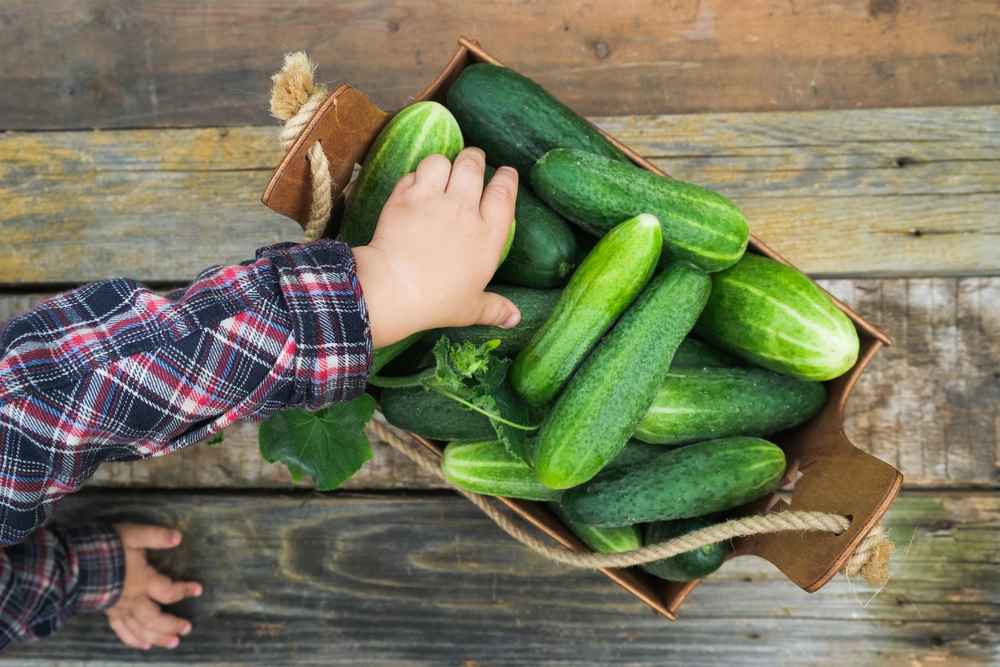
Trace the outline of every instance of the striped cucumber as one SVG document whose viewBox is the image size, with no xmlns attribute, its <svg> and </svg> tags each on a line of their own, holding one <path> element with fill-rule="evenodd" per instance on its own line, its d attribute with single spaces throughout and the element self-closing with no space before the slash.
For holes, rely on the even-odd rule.
<svg viewBox="0 0 1000 667">
<path fill-rule="evenodd" d="M 764 436 L 801 424 L 816 414 L 825 403 L 826 393 L 822 383 L 802 380 L 755 368 L 709 368 L 679 369 L 672 368 L 663 380 L 653 402 L 635 430 L 634 437 L 646 443 L 676 445 L 734 435 Z"/>
<path fill-rule="evenodd" d="M 853 323 L 815 283 L 794 268 L 757 254 L 748 254 L 732 268 L 713 276 L 713 293 L 697 325 L 698 334 L 724 349 L 764 368 L 809 380 L 826 381 L 842 375 L 855 364 L 859 350 L 859 338 Z"/>
<path fill-rule="evenodd" d="M 532 405 L 542 406 L 554 398 L 589 351 L 639 293 L 650 278 L 659 258 L 662 242 L 660 225 L 653 216 L 641 214 L 620 224 L 603 238 L 581 264 L 564 290 L 550 318 L 518 355 L 510 372 L 511 383 L 515 390 Z"/>
<path fill-rule="evenodd" d="M 701 578 L 719 569 L 732 549 L 727 542 L 719 542 L 650 563 L 645 564 L 641 567 L 650 574 L 669 581 L 684 582 Z M 709 526 L 716 522 L 704 517 L 693 518 L 647 524 L 644 529 L 644 544 L 647 546 L 663 542 Z"/>
<path fill-rule="evenodd" d="M 625 156 L 587 121 L 557 100 L 535 82 L 508 68 L 487 63 L 478 63 L 465 68 L 447 92 L 447 105 L 457 119 L 470 145 L 478 146 L 486 152 L 490 164 L 515 166 L 525 180 L 533 164 L 548 150 L 561 146 L 578 148 L 624 162 Z"/>
<path fill-rule="evenodd" d="M 654 214 L 663 226 L 664 252 L 669 258 L 686 260 L 708 272 L 720 271 L 736 263 L 745 251 L 750 235 L 746 219 L 735 205 L 720 194 L 685 182 L 664 178 L 630 163 L 609 159 L 580 150 L 556 149 L 545 154 L 531 170 L 530 183 L 536 194 L 565 217 L 597 235 L 603 234 L 621 220 L 642 212 Z"/>
<path fill-rule="evenodd" d="M 600 553 L 617 553 L 631 551 L 642 547 L 642 537 L 638 526 L 629 526 L 606 528 L 595 527 L 573 521 L 567 517 L 557 502 L 552 502 L 550 507 L 576 537 L 594 551 Z"/>
<path fill-rule="evenodd" d="M 564 510 L 572 520 L 598 526 L 620 526 L 695 517 L 729 509 L 762 497 L 777 488 L 784 474 L 786 463 L 784 452 L 776 445 L 760 438 L 746 437 L 730 437 L 668 450 L 651 460 L 632 466 L 617 468 L 601 474 L 587 483 L 565 492 L 561 501 Z"/>
<path fill-rule="evenodd" d="M 686 337 L 678 348 L 674 356 L 671 369 L 717 367 L 728 368 L 742 366 L 743 362 L 739 359 L 729 354 L 716 349 L 709 345 L 692 337 Z"/>
<path fill-rule="evenodd" d="M 560 493 L 547 488 L 538 482 L 529 466 L 509 454 L 504 445 L 496 441 L 479 441 L 464 443 L 452 442 L 446 446 L 441 465 L 441 469 L 446 479 L 460 489 L 486 495 L 544 501 L 557 499 Z"/>
<path fill-rule="evenodd" d="M 651 403 L 679 345 L 695 322 L 709 295 L 711 281 L 705 273 L 684 263 L 675 263 L 654 279 L 573 377 L 550 411 L 539 432 L 536 451 L 536 474 L 548 487 L 565 489 L 588 481 L 621 451 Z"/>
<path fill-rule="evenodd" d="M 370 242 L 382 209 L 401 177 L 415 170 L 422 159 L 433 154 L 440 154 L 452 161 L 464 146 L 461 131 L 454 117 L 443 105 L 432 101 L 422 101 L 406 107 L 396 114 L 380 133 L 366 155 L 361 171 L 347 199 L 339 238 L 352 246 L 361 246 Z"/>
</svg>

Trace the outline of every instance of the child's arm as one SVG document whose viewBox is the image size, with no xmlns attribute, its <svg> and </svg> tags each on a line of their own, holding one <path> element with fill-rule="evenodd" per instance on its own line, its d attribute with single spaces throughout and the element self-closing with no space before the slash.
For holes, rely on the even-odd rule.
<svg viewBox="0 0 1000 667">
<path fill-rule="evenodd" d="M 513 169 L 501 168 L 483 192 L 483 152 L 469 148 L 452 165 L 441 156 L 432 156 L 401 181 L 384 209 L 372 244 L 354 249 L 328 239 L 304 245 L 282 244 L 259 251 L 256 261 L 208 270 L 176 299 L 168 299 L 131 280 L 118 279 L 88 285 L 49 300 L 0 328 L 0 546 L 21 543 L 39 528 L 58 499 L 79 489 L 101 462 L 156 457 L 204 439 L 239 420 L 260 420 L 289 405 L 316 409 L 333 402 L 352 399 L 364 391 L 373 348 L 395 342 L 416 331 L 478 322 L 513 327 L 521 317 L 511 301 L 483 291 L 498 263 L 512 218 L 518 178 Z M 49 533 L 40 533 L 39 545 L 59 540 Z"/>
<path fill-rule="evenodd" d="M 14 640 L 32 640 L 50 636 L 74 613 L 105 611 L 113 629 L 123 642 L 136 648 L 147 649 L 154 645 L 173 649 L 190 630 L 190 623 L 161 611 L 158 604 L 169 604 L 201 593 L 201 585 L 191 582 L 175 582 L 151 569 L 145 558 L 145 548 L 172 548 L 180 543 L 180 533 L 166 528 L 128 524 L 94 524 L 39 529 L 24 542 L 0 551 L 0 650 Z"/>
</svg>

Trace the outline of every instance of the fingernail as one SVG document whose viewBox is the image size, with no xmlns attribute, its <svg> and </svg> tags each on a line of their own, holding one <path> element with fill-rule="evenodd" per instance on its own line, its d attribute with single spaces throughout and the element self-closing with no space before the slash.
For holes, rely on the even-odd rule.
<svg viewBox="0 0 1000 667">
<path fill-rule="evenodd" d="M 175 545 L 179 544 L 182 540 L 182 534 L 176 530 L 172 532 L 171 539 L 171 543 Z"/>
<path fill-rule="evenodd" d="M 183 627 L 181 632 L 182 636 L 186 636 L 190 633 L 192 629 L 192 625 L 187 625 Z"/>
<path fill-rule="evenodd" d="M 510 329 L 518 325 L 521 319 L 521 314 L 519 311 L 515 310 L 507 319 L 501 326 L 505 329 Z"/>
<path fill-rule="evenodd" d="M 179 639 L 176 638 L 172 638 L 168 643 L 168 644 L 167 648 L 171 650 L 176 649 L 179 644 Z"/>
<path fill-rule="evenodd" d="M 194 590 L 194 595 L 195 597 L 199 597 L 203 594 L 203 589 L 201 585 L 195 585 Z"/>
<path fill-rule="evenodd" d="M 148 651 L 151 649 L 151 645 L 149 644 L 145 644 L 142 646 L 142 650 L 147 651 Z"/>
</svg>

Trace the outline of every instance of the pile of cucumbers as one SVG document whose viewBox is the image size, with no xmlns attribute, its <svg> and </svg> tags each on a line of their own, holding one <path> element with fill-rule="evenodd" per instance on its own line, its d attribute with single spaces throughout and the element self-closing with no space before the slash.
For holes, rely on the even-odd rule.
<svg viewBox="0 0 1000 667">
<path fill-rule="evenodd" d="M 496 353 L 514 359 L 506 379 L 522 400 L 544 415 L 527 457 L 516 457 L 499 442 L 488 418 L 436 393 L 419 388 L 385 389 L 380 396 L 384 415 L 395 426 L 448 443 L 441 468 L 454 485 L 478 493 L 548 502 L 585 544 L 603 553 L 630 550 L 709 525 L 730 511 L 774 491 L 786 473 L 784 451 L 764 438 L 798 426 L 820 412 L 827 398 L 823 383 L 844 374 L 855 364 L 860 344 L 855 326 L 821 289 L 794 268 L 747 251 L 749 224 L 736 206 L 722 195 L 692 184 L 660 177 L 635 165 L 600 132 L 529 79 L 501 66 L 476 64 L 466 68 L 447 92 L 446 105 L 429 101 L 412 104 L 394 118 L 375 141 L 345 209 L 341 238 L 355 245 L 369 241 L 380 211 L 397 180 L 433 152 L 452 158 L 467 144 L 483 148 L 490 164 L 516 166 L 522 178 L 516 206 L 516 236 L 491 288 L 515 301 L 524 317 L 512 330 L 478 326 L 430 332 L 378 352 L 376 369 L 429 364 L 428 350 L 441 335 L 457 342 L 500 341 Z M 727 555 L 727 544 L 717 544 L 645 566 L 651 574 L 673 581 L 692 580 L 716 570 Z"/>
</svg>

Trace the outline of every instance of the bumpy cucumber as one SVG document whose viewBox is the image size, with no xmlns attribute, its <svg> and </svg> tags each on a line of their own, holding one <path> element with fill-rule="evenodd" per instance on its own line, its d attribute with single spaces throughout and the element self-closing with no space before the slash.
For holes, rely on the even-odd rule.
<svg viewBox="0 0 1000 667">
<path fill-rule="evenodd" d="M 448 481 L 459 488 L 480 494 L 532 500 L 547 501 L 556 499 L 560 494 L 540 484 L 527 464 L 510 455 L 502 443 L 494 441 L 481 441 L 465 443 L 452 442 L 446 447 L 441 464 L 441 470 Z"/>
<path fill-rule="evenodd" d="M 617 553 L 635 550 L 642 547 L 642 538 L 638 526 L 630 526 L 606 528 L 595 527 L 573 521 L 567 517 L 558 503 L 554 502 L 549 505 L 571 531 L 586 545 L 596 552 L 601 553 Z"/>
<path fill-rule="evenodd" d="M 525 179 L 531 167 L 546 151 L 556 147 L 574 147 L 618 160 L 626 160 L 625 156 L 587 121 L 575 113 L 530 79 L 507 68 L 486 63 L 467 66 L 448 90 L 447 104 L 457 119 L 469 143 L 484 149 L 491 164 L 515 166 Z"/>
<path fill-rule="evenodd" d="M 671 365 L 671 369 L 716 367 L 727 368 L 742 366 L 743 362 L 736 357 L 716 349 L 709 345 L 692 337 L 684 339 L 675 354 Z"/>
<path fill-rule="evenodd" d="M 733 265 L 744 253 L 749 237 L 749 228 L 745 218 L 736 206 L 720 194 L 685 182 L 663 178 L 627 162 L 609 159 L 579 150 L 557 149 L 547 153 L 536 164 L 530 174 L 531 187 L 537 195 L 565 217 L 597 235 L 603 234 L 620 220 L 642 212 L 654 214 L 663 226 L 664 250 L 669 258 L 686 260 L 708 272 L 718 271 Z"/>
<path fill-rule="evenodd" d="M 339 238 L 352 246 L 366 245 L 371 239 L 381 211 L 400 178 L 414 170 L 423 158 L 433 154 L 441 154 L 453 160 L 464 146 L 461 131 L 454 117 L 443 105 L 430 100 L 413 104 L 401 110 L 382 130 L 368 152 L 359 175 L 347 199 Z"/>
<path fill-rule="evenodd" d="M 602 470 L 602 472 L 622 467 L 638 465 L 648 461 L 663 453 L 663 449 L 657 446 L 644 443 L 635 439 L 630 439 L 618 455 L 613 458 Z"/>
<path fill-rule="evenodd" d="M 825 402 L 826 393 L 822 384 L 781 375 L 763 369 L 741 368 L 672 369 L 666 375 L 650 407 L 636 428 L 634 437 L 644 442 L 659 444 L 683 444 L 733 435 L 748 435 L 763 436 L 798 425 L 817 413 Z"/>
<path fill-rule="evenodd" d="M 492 285 L 487 290 L 504 296 L 512 301 L 521 311 L 521 322 L 512 329 L 479 325 L 442 329 L 432 333 L 427 337 L 436 340 L 436 335 L 444 335 L 456 343 L 467 341 L 479 345 L 491 340 L 500 340 L 500 346 L 495 349 L 496 355 L 511 357 L 523 349 L 551 315 L 561 295 L 561 290 L 541 290 L 503 285 Z"/>
<path fill-rule="evenodd" d="M 678 582 L 690 581 L 704 577 L 718 570 L 731 550 L 727 542 L 712 544 L 668 558 L 643 565 L 643 569 L 653 575 L 666 580 Z M 701 517 L 696 518 L 646 524 L 644 531 L 644 544 L 648 546 L 669 540 L 712 525 L 714 521 Z"/>
<path fill-rule="evenodd" d="M 505 260 L 497 271 L 494 279 L 500 282 L 535 288 L 550 288 L 564 285 L 569 279 L 578 262 L 577 242 L 569 224 L 537 198 L 527 187 L 519 186 L 516 201 L 515 217 L 517 221 L 517 232 Z M 495 171 L 493 167 L 487 166 L 486 175 L 490 179 Z"/>
<path fill-rule="evenodd" d="M 711 282 L 706 274 L 684 263 L 672 264 L 654 279 L 573 377 L 550 411 L 539 432 L 536 454 L 536 473 L 542 482 L 552 488 L 568 488 L 588 481 L 620 452 L 652 402 L 677 348 L 697 319 L 709 294 Z"/>
<path fill-rule="evenodd" d="M 564 493 L 561 501 L 565 512 L 572 520 L 598 526 L 620 526 L 701 516 L 739 506 L 769 493 L 777 487 L 785 471 L 786 460 L 782 449 L 766 440 L 750 437 L 730 437 L 668 450 L 655 458 L 637 465 L 613 469 L 599 475 L 587 483 Z"/>
<path fill-rule="evenodd" d="M 479 413 L 469 410 L 456 402 L 435 392 L 418 387 L 399 389 L 382 389 L 380 403 L 381 409 L 388 422 L 397 427 L 428 438 L 449 441 L 477 441 L 495 438 L 496 434 L 488 418 Z"/>
<path fill-rule="evenodd" d="M 554 398 L 592 347 L 630 304 L 650 278 L 658 260 L 662 245 L 662 236 L 659 224 L 653 216 L 639 215 L 620 224 L 602 239 L 580 265 L 562 294 L 550 318 L 517 357 L 511 371 L 511 382 L 514 389 L 532 405 L 542 406 Z"/>
<path fill-rule="evenodd" d="M 713 276 L 713 293 L 697 326 L 698 335 L 751 362 L 774 371 L 810 380 L 826 381 L 840 376 L 854 365 L 859 351 L 859 338 L 853 323 L 816 284 L 794 268 L 757 254 L 748 254 L 732 268 Z"/>
</svg>

